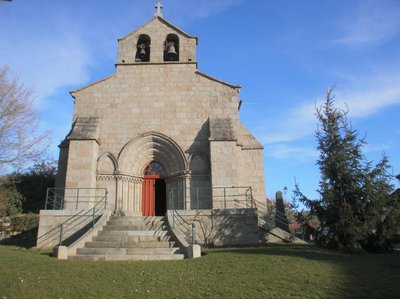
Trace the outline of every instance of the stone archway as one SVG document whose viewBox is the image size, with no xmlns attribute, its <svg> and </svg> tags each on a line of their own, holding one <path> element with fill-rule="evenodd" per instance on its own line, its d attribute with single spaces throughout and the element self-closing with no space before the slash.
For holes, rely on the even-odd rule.
<svg viewBox="0 0 400 299">
<path fill-rule="evenodd" d="M 119 188 L 117 199 L 117 209 L 127 211 L 132 214 L 143 215 L 142 202 L 143 195 L 142 188 L 144 176 L 144 170 L 152 161 L 156 161 L 163 166 L 165 173 L 166 195 L 173 188 L 178 188 L 181 190 L 180 194 L 184 194 L 186 187 L 186 176 L 188 165 L 184 153 L 176 142 L 167 136 L 156 132 L 150 132 L 141 135 L 131 140 L 124 146 L 119 155 L 119 173 L 121 177 L 126 177 L 131 178 L 132 182 L 127 184 L 122 182 L 118 184 Z M 179 200 L 184 201 L 184 196 L 181 196 Z M 185 206 L 182 202 L 181 206 Z"/>
</svg>

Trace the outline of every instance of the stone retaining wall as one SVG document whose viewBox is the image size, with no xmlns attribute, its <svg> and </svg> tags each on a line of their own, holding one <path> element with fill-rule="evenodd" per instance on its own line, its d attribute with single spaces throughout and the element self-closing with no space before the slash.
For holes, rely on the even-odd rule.
<svg viewBox="0 0 400 299">
<path fill-rule="evenodd" d="M 258 244 L 258 236 L 257 232 L 258 226 L 257 209 L 215 209 L 211 210 L 178 210 L 179 215 L 189 223 L 195 223 L 196 227 L 196 243 L 206 246 L 225 246 L 248 245 L 254 245 Z"/>
</svg>

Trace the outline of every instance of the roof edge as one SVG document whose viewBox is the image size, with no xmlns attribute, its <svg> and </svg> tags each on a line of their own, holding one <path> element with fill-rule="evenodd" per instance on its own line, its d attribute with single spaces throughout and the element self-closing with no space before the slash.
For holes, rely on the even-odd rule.
<svg viewBox="0 0 400 299">
<path fill-rule="evenodd" d="M 136 32 L 138 31 L 149 24 L 156 19 L 168 26 L 171 27 L 186 37 L 196 39 L 196 46 L 198 43 L 198 37 L 192 36 L 178 27 L 173 24 L 162 17 L 158 16 L 154 16 L 154 17 L 144 24 L 136 29 L 132 31 L 123 37 L 118 39 L 118 41 L 124 40 L 125 39 L 132 35 Z"/>
<path fill-rule="evenodd" d="M 196 40 L 196 46 L 198 43 L 198 37 L 194 36 L 191 35 L 181 29 L 165 19 L 163 17 L 157 16 L 158 19 L 162 22 L 169 26 L 178 31 L 183 35 L 189 38 L 197 39 Z"/>
<path fill-rule="evenodd" d="M 239 85 L 236 85 L 220 80 L 205 73 L 198 70 L 196 70 L 195 73 L 206 78 L 219 83 L 223 84 L 232 88 L 239 89 L 243 88 Z"/>
<path fill-rule="evenodd" d="M 116 73 L 113 74 L 101 79 L 87 85 L 77 89 L 73 90 L 68 93 L 72 94 L 70 95 L 73 96 L 73 94 L 81 91 L 92 86 L 107 80 L 116 75 L 114 74 Z"/>
</svg>

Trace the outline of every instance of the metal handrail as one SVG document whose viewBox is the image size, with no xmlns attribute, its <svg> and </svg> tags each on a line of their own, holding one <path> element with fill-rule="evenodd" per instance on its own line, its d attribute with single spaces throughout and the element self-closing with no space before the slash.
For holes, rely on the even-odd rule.
<svg viewBox="0 0 400 299">
<path fill-rule="evenodd" d="M 209 199 L 210 206 L 209 208 L 219 208 L 215 203 L 222 203 L 223 208 L 226 209 L 228 206 L 228 202 L 239 202 L 241 201 L 246 203 L 246 208 L 254 208 L 253 199 L 253 191 L 251 186 L 217 186 L 215 187 L 197 187 L 175 188 L 170 188 L 170 197 L 172 197 L 171 201 L 174 207 L 180 207 L 185 210 L 185 205 L 187 201 L 187 197 L 189 196 L 191 200 L 191 209 L 200 209 L 201 204 L 204 199 Z M 204 195 L 204 191 L 209 191 Z M 211 207 L 211 203 L 215 204 Z"/>
<path fill-rule="evenodd" d="M 246 208 L 254 208 L 254 202 L 252 188 L 251 186 L 218 186 L 216 187 L 207 187 L 185 188 L 180 189 L 176 188 L 170 188 L 169 195 L 168 210 L 171 210 L 172 220 L 171 226 L 185 235 L 189 240 L 191 239 L 192 244 L 195 244 L 195 232 L 196 226 L 194 222 L 190 223 L 183 218 L 177 210 L 181 207 L 183 210 L 185 207 L 187 193 L 192 197 L 194 193 L 196 197 L 196 209 L 199 209 L 200 198 L 212 197 L 214 203 L 216 198 L 222 198 L 224 208 L 226 209 L 228 201 L 239 203 L 244 203 Z M 208 190 L 210 191 L 208 195 L 200 195 L 202 190 Z M 214 190 L 221 190 L 222 194 L 215 193 Z M 232 190 L 235 190 L 235 194 L 231 194 Z"/>
<path fill-rule="evenodd" d="M 196 240 L 195 235 L 196 226 L 195 223 L 190 223 L 183 218 L 178 211 L 174 208 L 173 209 L 172 198 L 172 193 L 170 192 L 169 204 L 169 208 L 168 209 L 172 211 L 171 216 L 172 214 L 172 223 L 170 224 L 173 229 L 177 229 L 178 230 L 186 236 L 189 241 L 190 245 L 196 244 Z"/>
<path fill-rule="evenodd" d="M 59 239 L 58 246 L 62 246 L 64 241 L 68 238 L 65 237 L 68 232 L 73 232 L 75 228 L 79 227 L 87 221 L 87 224 L 82 227 L 90 225 L 93 230 L 97 217 L 102 215 L 102 212 L 106 211 L 108 193 L 107 190 L 102 199 L 96 203 L 93 207 L 87 210 L 82 210 L 77 213 L 66 220 L 38 238 L 38 243 L 45 243 L 37 248 L 43 248 L 47 244 L 57 239 Z"/>
<path fill-rule="evenodd" d="M 73 205 L 77 211 L 80 204 L 89 203 L 93 203 L 97 202 L 99 198 L 102 199 L 107 192 L 107 188 L 48 188 L 46 193 L 45 210 L 60 210 L 65 209 L 66 203 Z M 99 192 L 100 190 L 101 194 L 100 195 L 94 194 L 87 195 L 86 192 L 94 192 L 92 191 Z M 86 200 L 89 198 L 94 198 L 94 200 Z"/>
<path fill-rule="evenodd" d="M 246 206 L 246 208 L 252 208 L 254 207 L 252 191 L 252 187 L 250 186 L 232 186 L 228 187 L 213 187 L 213 189 L 222 189 L 223 191 L 223 195 L 214 195 L 213 193 L 213 202 L 216 202 L 215 198 L 223 198 L 224 207 L 226 210 L 227 206 L 227 199 L 231 198 L 235 198 L 234 199 L 233 201 L 237 203 L 241 203 L 245 202 Z M 227 194 L 226 190 L 238 190 L 239 192 L 239 193 L 233 194 Z M 240 193 L 244 188 L 244 193 Z M 243 200 L 239 198 L 243 198 L 244 196 L 244 200 Z"/>
</svg>

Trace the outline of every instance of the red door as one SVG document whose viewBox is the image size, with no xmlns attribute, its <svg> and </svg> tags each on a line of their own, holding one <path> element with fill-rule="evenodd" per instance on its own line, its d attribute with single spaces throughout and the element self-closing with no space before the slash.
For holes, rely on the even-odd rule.
<svg viewBox="0 0 400 299">
<path fill-rule="evenodd" d="M 145 216 L 155 216 L 155 179 L 153 178 L 145 177 L 143 181 L 142 188 L 142 215 Z"/>
<path fill-rule="evenodd" d="M 145 168 L 144 173 L 142 188 L 142 216 L 156 216 L 156 194 L 155 190 L 156 186 L 156 179 L 159 179 L 165 177 L 165 172 L 162 166 L 157 162 L 153 161 Z"/>
</svg>

